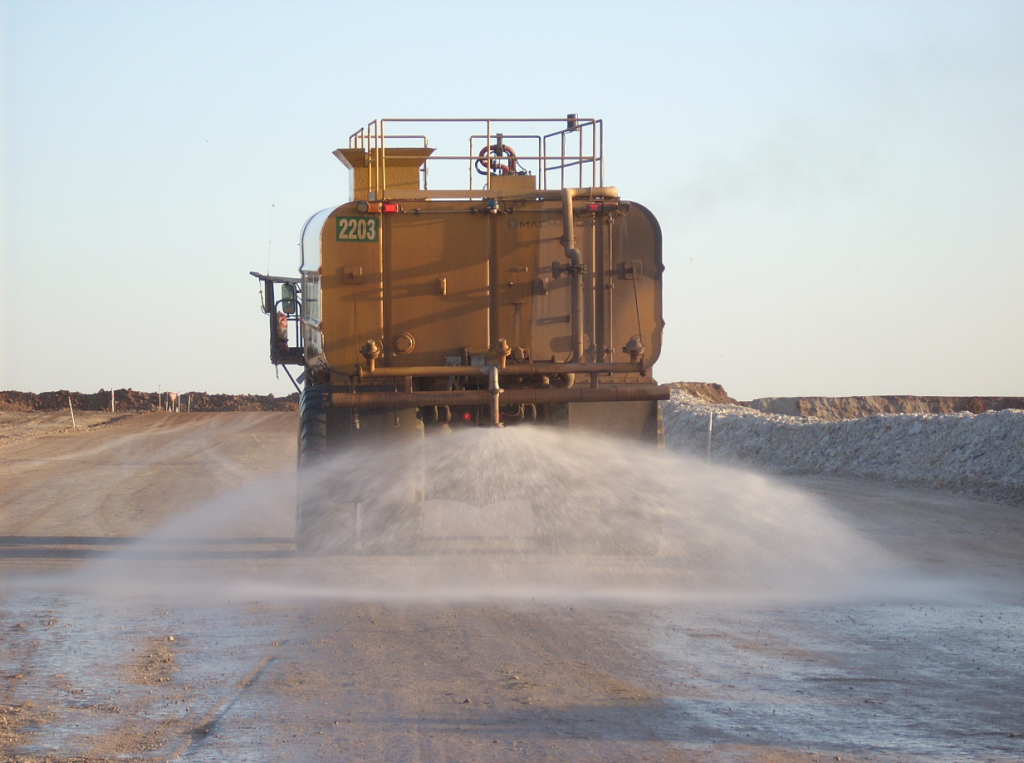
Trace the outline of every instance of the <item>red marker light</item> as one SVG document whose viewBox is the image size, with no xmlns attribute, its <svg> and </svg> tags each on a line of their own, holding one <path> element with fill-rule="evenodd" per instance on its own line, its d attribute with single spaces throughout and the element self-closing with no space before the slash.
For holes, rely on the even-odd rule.
<svg viewBox="0 0 1024 763">
<path fill-rule="evenodd" d="M 381 203 L 381 211 L 384 213 L 398 213 L 400 210 L 398 203 L 389 202 Z"/>
<path fill-rule="evenodd" d="M 465 412 L 462 417 L 464 421 L 470 421 L 473 415 L 469 412 Z"/>
</svg>

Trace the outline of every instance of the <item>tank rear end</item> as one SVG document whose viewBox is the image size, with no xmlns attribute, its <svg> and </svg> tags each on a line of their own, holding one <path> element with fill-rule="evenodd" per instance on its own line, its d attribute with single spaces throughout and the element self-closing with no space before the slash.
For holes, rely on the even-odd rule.
<svg viewBox="0 0 1024 763">
<path fill-rule="evenodd" d="M 349 147 L 334 152 L 352 172 L 352 200 L 312 217 L 304 230 L 302 277 L 306 379 L 326 389 L 330 406 L 354 410 L 415 407 L 425 425 L 503 425 L 540 421 L 657 439 L 657 425 L 647 422 L 667 392 L 653 383 L 650 370 L 660 353 L 662 332 L 661 233 L 655 217 L 640 204 L 621 199 L 617 190 L 603 185 L 603 156 L 564 153 L 565 136 L 595 145 L 600 121 L 575 119 L 556 132 L 564 149 L 555 155 L 538 149 L 516 154 L 511 139 L 485 124 L 466 156 L 433 157 L 431 147 L 390 147 L 381 125 L 354 135 Z M 428 163 L 454 159 L 473 163 L 482 187 L 435 191 L 425 187 Z M 548 187 L 554 175 L 564 180 L 566 165 L 574 165 L 578 176 L 593 183 L 570 188 Z"/>
</svg>

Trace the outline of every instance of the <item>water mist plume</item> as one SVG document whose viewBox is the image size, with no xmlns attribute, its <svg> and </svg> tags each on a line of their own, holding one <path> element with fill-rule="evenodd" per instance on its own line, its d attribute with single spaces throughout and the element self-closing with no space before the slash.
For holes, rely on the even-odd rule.
<svg viewBox="0 0 1024 763">
<path fill-rule="evenodd" d="M 413 445 L 403 444 L 340 453 L 298 475 L 305 494 L 342 507 L 349 518 L 328 518 L 318 530 L 319 556 L 298 557 L 289 545 L 294 526 L 296 474 L 287 473 L 207 503 L 167 524 L 154 534 L 81 571 L 79 580 L 127 591 L 202 594 L 209 597 L 324 597 L 366 599 L 470 599 L 482 597 L 748 598 L 763 600 L 850 594 L 878 574 L 894 569 L 894 561 L 837 519 L 819 499 L 755 473 L 717 466 L 629 441 L 540 427 L 464 430 Z M 411 542 L 396 542 L 396 521 L 389 508 L 421 497 Z M 181 558 L 195 559 L 187 574 L 161 575 L 163 561 L 180 563 Z"/>
</svg>

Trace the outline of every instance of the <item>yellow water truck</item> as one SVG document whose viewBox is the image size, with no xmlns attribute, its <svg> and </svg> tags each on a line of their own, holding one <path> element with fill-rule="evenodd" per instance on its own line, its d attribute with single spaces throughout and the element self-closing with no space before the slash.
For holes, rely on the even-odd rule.
<svg viewBox="0 0 1024 763">
<path fill-rule="evenodd" d="M 299 277 L 258 274 L 271 330 L 271 362 L 284 367 L 301 366 L 299 466 L 311 464 L 333 452 L 396 440 L 414 441 L 458 427 L 541 425 L 589 430 L 659 444 L 664 440 L 658 401 L 669 398 L 669 389 L 656 383 L 651 373 L 662 347 L 662 236 L 652 212 L 604 183 L 603 121 L 570 115 L 556 119 L 380 119 L 354 133 L 334 154 L 351 172 L 350 200 L 312 215 L 302 230 Z M 300 551 L 313 543 L 320 514 L 339 513 L 301 495 L 296 536 Z M 429 144 L 428 129 L 460 141 L 442 154 Z M 439 175 L 455 187 L 430 188 Z"/>
</svg>

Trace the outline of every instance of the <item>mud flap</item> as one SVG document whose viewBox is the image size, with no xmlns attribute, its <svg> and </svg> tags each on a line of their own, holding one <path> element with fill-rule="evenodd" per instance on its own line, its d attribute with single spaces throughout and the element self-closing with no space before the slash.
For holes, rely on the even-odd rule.
<svg viewBox="0 0 1024 763">
<path fill-rule="evenodd" d="M 570 403 L 568 407 L 568 425 L 571 430 L 597 431 L 608 436 L 635 440 L 664 448 L 664 430 L 661 409 L 659 401 L 632 402 Z"/>
</svg>

